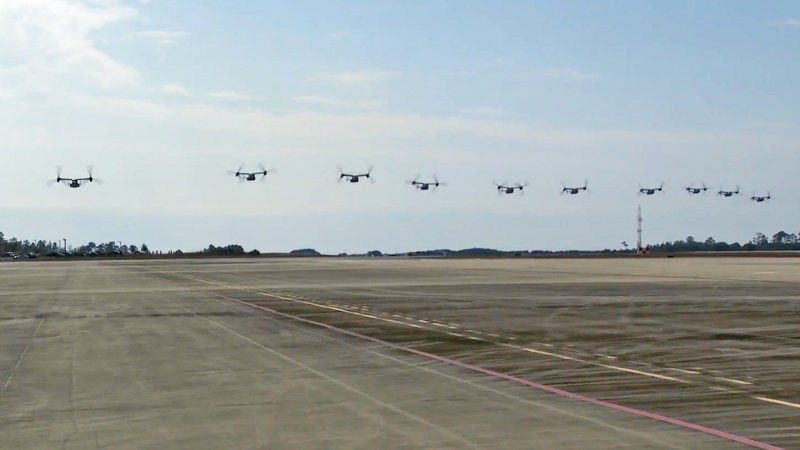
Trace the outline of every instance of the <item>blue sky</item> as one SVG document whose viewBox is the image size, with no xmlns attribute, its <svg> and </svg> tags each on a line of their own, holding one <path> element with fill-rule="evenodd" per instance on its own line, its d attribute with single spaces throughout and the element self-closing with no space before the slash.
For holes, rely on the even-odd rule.
<svg viewBox="0 0 800 450">
<path fill-rule="evenodd" d="M 635 207 L 641 203 L 646 215 L 645 238 L 653 242 L 687 236 L 745 241 L 757 232 L 800 231 L 800 215 L 791 201 L 799 195 L 798 166 L 800 7 L 794 2 L 490 2 L 486 1 L 250 2 L 9 0 L 0 4 L 0 148 L 7 166 L 0 205 L 0 230 L 22 237 L 146 241 L 156 248 L 198 249 L 210 243 L 234 242 L 268 251 L 310 246 L 329 252 L 483 246 L 506 248 L 604 248 L 635 239 Z M 768 190 L 776 194 L 775 202 L 755 205 L 744 199 L 690 198 L 679 188 L 704 181 L 715 188 L 740 184 L 747 195 Z M 66 175 L 79 174 L 86 163 L 92 163 L 105 184 L 75 191 L 43 183 L 63 164 Z M 240 184 L 224 173 L 241 162 L 278 168 L 265 184 Z M 377 183 L 352 186 L 335 184 L 337 164 L 356 171 L 374 164 Z M 434 194 L 415 192 L 403 182 L 416 174 L 437 175 L 449 184 Z M 497 197 L 491 181 L 530 181 L 526 196 Z M 592 193 L 576 197 L 559 196 L 562 181 L 576 185 L 588 177 Z M 638 184 L 667 183 L 664 196 L 638 198 Z"/>
</svg>

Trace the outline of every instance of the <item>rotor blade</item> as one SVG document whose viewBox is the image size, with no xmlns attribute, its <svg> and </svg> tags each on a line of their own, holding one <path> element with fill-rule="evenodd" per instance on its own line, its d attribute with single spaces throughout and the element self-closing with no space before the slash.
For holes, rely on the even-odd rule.
<svg viewBox="0 0 800 450">
<path fill-rule="evenodd" d="M 258 163 L 257 166 L 260 170 L 260 171 L 264 172 L 266 171 L 265 167 L 262 163 Z"/>
<path fill-rule="evenodd" d="M 62 165 L 61 167 L 60 165 L 56 167 L 57 173 L 57 178 L 61 178 L 62 170 Z"/>
<path fill-rule="evenodd" d="M 46 181 L 47 186 L 51 186 L 55 184 L 58 181 L 55 179 L 51 179 Z"/>
<path fill-rule="evenodd" d="M 93 173 L 94 167 L 93 165 L 88 165 L 87 164 L 86 169 L 88 173 L 89 177 L 93 177 Z"/>
</svg>

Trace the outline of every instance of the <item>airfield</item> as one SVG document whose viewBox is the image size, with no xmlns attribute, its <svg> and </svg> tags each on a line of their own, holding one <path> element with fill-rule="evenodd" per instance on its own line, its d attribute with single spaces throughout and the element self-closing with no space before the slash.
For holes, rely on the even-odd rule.
<svg viewBox="0 0 800 450">
<path fill-rule="evenodd" d="M 689 449 L 800 448 L 800 258 L 452 259 L 243 258 L 229 259 L 106 261 L 21 261 L 0 263 L 0 449 L 220 449 L 468 449 Z"/>
</svg>

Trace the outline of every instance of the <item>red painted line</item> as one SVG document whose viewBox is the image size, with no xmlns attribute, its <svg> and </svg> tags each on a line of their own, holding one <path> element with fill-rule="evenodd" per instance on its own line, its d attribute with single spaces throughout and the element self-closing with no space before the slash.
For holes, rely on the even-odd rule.
<svg viewBox="0 0 800 450">
<path fill-rule="evenodd" d="M 754 440 L 746 437 L 643 410 L 637 409 L 571 392 L 558 388 L 538 383 L 525 379 L 459 361 L 438 355 L 407 347 L 323 323 L 281 312 L 276 310 L 209 291 L 207 293 L 230 301 L 268 312 L 275 315 L 326 329 L 386 346 L 391 348 L 442 362 L 457 367 L 524 385 L 539 390 L 547 392 L 578 401 L 595 405 L 640 417 L 646 418 L 710 435 L 755 448 L 765 450 L 787 450 L 780 447 Z"/>
</svg>

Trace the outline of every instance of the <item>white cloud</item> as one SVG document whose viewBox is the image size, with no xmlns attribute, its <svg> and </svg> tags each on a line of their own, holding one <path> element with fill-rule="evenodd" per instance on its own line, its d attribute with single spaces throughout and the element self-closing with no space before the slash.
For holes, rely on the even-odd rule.
<svg viewBox="0 0 800 450">
<path fill-rule="evenodd" d="M 491 107 L 479 106 L 474 107 L 467 107 L 459 109 L 460 113 L 476 115 L 493 116 L 505 116 L 511 113 L 510 111 L 503 109 Z"/>
<path fill-rule="evenodd" d="M 559 67 L 552 67 L 547 69 L 542 73 L 545 78 L 554 79 L 574 81 L 587 81 L 599 79 L 601 75 L 594 73 L 588 73 L 573 68 Z"/>
<path fill-rule="evenodd" d="M 389 79 L 391 75 L 390 72 L 378 70 L 372 71 L 354 71 L 350 72 L 328 73 L 319 75 L 315 78 L 319 79 L 330 80 L 343 84 L 348 85 L 366 84 L 383 81 Z"/>
<path fill-rule="evenodd" d="M 789 18 L 782 20 L 773 22 L 773 25 L 779 27 L 800 27 L 800 20 L 793 18 Z"/>
<path fill-rule="evenodd" d="M 180 85 L 176 84 L 167 84 L 162 87 L 162 91 L 165 93 L 175 95 L 181 95 L 183 96 L 190 95 L 190 91 L 184 87 Z"/>
<path fill-rule="evenodd" d="M 175 44 L 178 41 L 188 36 L 188 32 L 168 30 L 142 30 L 131 33 L 131 37 L 149 43 L 147 44 L 162 46 Z"/>
<path fill-rule="evenodd" d="M 224 90 L 210 93 L 208 95 L 213 98 L 227 100 L 235 100 L 239 101 L 250 100 L 254 100 L 258 98 L 249 95 L 233 91 L 228 90 Z"/>
<path fill-rule="evenodd" d="M 74 77 L 106 87 L 133 84 L 138 81 L 139 74 L 133 67 L 117 61 L 97 48 L 91 36 L 93 32 L 109 25 L 137 17 L 137 10 L 113 0 L 91 2 L 60 0 L 3 0 L 0 4 L 0 61 L 4 61 L 0 67 L 11 68 L 7 73 L 13 74 L 16 78 L 0 80 L 6 84 L 35 85 L 38 90 L 45 90 L 59 83 L 68 83 L 67 78 Z"/>
<path fill-rule="evenodd" d="M 334 107 L 373 109 L 381 107 L 383 103 L 376 100 L 371 100 L 349 101 L 328 97 L 309 95 L 303 95 L 290 98 L 294 103 L 309 104 Z"/>
</svg>

